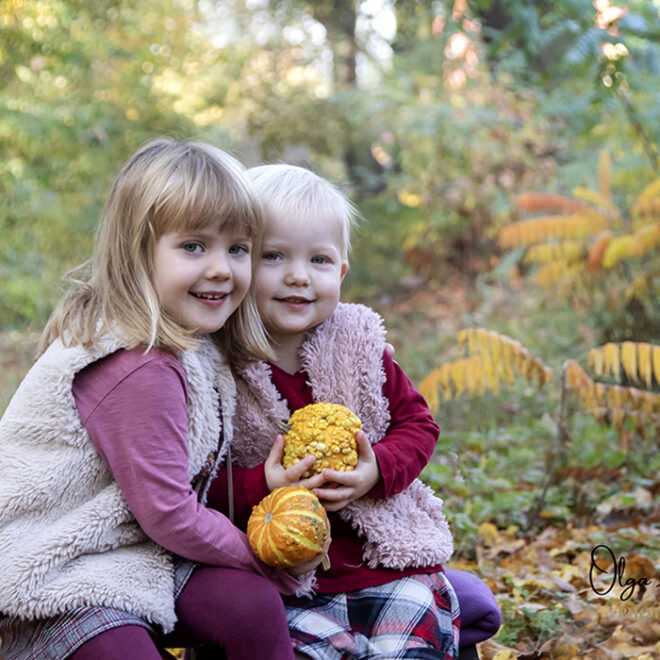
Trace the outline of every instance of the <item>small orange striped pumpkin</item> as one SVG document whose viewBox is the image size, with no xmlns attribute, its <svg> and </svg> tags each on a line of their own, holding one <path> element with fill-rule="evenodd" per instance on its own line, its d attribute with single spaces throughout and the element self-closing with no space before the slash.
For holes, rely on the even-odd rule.
<svg viewBox="0 0 660 660">
<path fill-rule="evenodd" d="M 324 509 L 316 495 L 304 486 L 289 486 L 275 489 L 258 504 L 254 507 L 247 525 L 248 540 L 255 554 L 265 563 L 273 567 L 284 568 L 298 565 L 310 561 L 321 552 L 328 533 Z"/>
</svg>

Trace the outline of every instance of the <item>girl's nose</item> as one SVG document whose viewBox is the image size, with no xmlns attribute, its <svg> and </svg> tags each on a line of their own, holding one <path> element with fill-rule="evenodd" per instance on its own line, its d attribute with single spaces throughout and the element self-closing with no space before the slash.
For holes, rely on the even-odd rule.
<svg viewBox="0 0 660 660">
<path fill-rule="evenodd" d="M 230 279 L 232 272 L 228 258 L 224 251 L 212 254 L 207 265 L 206 273 L 207 279 L 217 279 L 221 280 Z"/>
</svg>

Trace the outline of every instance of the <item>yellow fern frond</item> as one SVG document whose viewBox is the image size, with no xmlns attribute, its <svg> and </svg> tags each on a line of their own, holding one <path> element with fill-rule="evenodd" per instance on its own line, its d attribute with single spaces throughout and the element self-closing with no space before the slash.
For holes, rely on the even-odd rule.
<svg viewBox="0 0 660 660">
<path fill-rule="evenodd" d="M 600 210 L 605 212 L 613 218 L 619 218 L 619 212 L 617 208 L 610 198 L 606 197 L 600 193 L 583 187 L 577 187 L 572 191 L 574 196 L 591 204 Z"/>
<path fill-rule="evenodd" d="M 637 347 L 635 343 L 631 342 L 623 342 L 621 345 L 621 362 L 624 368 L 624 371 L 628 378 L 632 380 L 637 380 Z"/>
<path fill-rule="evenodd" d="M 631 234 L 625 234 L 612 239 L 609 243 L 604 253 L 602 263 L 604 268 L 612 268 L 620 262 L 625 259 L 642 257 L 645 254 L 660 247 L 660 223 L 644 225 Z"/>
<path fill-rule="evenodd" d="M 514 357 L 514 345 L 512 341 L 507 341 L 508 338 L 503 338 L 501 342 L 501 359 L 499 363 L 501 366 L 501 377 L 504 382 L 509 385 L 514 385 L 515 379 L 513 368 L 515 358 Z"/>
<path fill-rule="evenodd" d="M 501 247 L 505 249 L 545 242 L 551 239 L 579 239 L 596 234 L 608 228 L 608 220 L 604 215 L 593 211 L 564 216 L 545 216 L 528 220 L 512 223 L 502 228 L 498 240 Z"/>
<path fill-rule="evenodd" d="M 419 385 L 419 391 L 425 400 L 429 408 L 433 412 L 437 412 L 440 406 L 439 391 L 439 384 L 437 380 L 437 370 L 434 370 L 426 376 Z"/>
<path fill-rule="evenodd" d="M 605 371 L 612 373 L 616 380 L 618 381 L 620 372 L 619 352 L 619 348 L 618 344 L 609 342 L 603 347 L 604 357 Z"/>
<path fill-rule="evenodd" d="M 602 264 L 604 268 L 608 269 L 612 268 L 624 259 L 630 258 L 635 249 L 634 240 L 631 235 L 624 235 L 613 238 L 609 243 L 605 251 Z"/>
<path fill-rule="evenodd" d="M 588 362 L 588 366 L 593 370 L 594 374 L 598 377 L 602 376 L 604 371 L 604 355 L 602 350 L 594 348 L 589 351 Z"/>
<path fill-rule="evenodd" d="M 579 364 L 574 360 L 565 360 L 563 367 L 563 372 L 565 375 L 565 383 L 568 388 L 573 389 L 577 389 L 583 387 L 589 387 L 593 385 L 593 381 Z"/>
<path fill-rule="evenodd" d="M 568 263 L 573 263 L 577 261 L 581 258 L 583 249 L 581 243 L 571 240 L 554 243 L 547 243 L 534 245 L 529 248 L 525 256 L 524 261 L 530 263 L 548 263 L 560 259 Z"/>
<path fill-rule="evenodd" d="M 660 177 L 650 183 L 644 188 L 631 208 L 631 215 L 635 217 L 638 216 L 656 216 L 660 210 Z"/>
<path fill-rule="evenodd" d="M 611 202 L 611 159 L 608 151 L 601 151 L 599 155 L 598 166 L 598 175 L 599 189 L 601 197 Z"/>
<path fill-rule="evenodd" d="M 467 358 L 463 358 L 449 364 L 449 373 L 456 390 L 456 397 L 460 397 L 465 390 Z"/>
<path fill-rule="evenodd" d="M 490 337 L 491 333 L 483 328 L 477 328 L 476 333 L 479 351 L 482 356 L 488 356 L 490 353 Z"/>
<path fill-rule="evenodd" d="M 432 411 L 437 412 L 440 404 L 439 390 L 445 400 L 464 395 L 483 395 L 488 389 L 498 395 L 501 382 L 511 385 L 515 382 L 514 369 L 529 381 L 536 379 L 540 388 L 552 381 L 552 370 L 535 357 L 517 341 L 505 335 L 479 328 L 466 328 L 457 333 L 458 344 L 467 352 L 469 356 L 445 363 L 427 375 L 420 384 L 419 389 Z"/>
<path fill-rule="evenodd" d="M 588 365 L 593 371 L 598 376 L 611 374 L 617 382 L 620 381 L 622 364 L 624 373 L 628 379 L 643 384 L 649 389 L 652 385 L 654 377 L 660 384 L 660 346 L 642 342 L 624 342 L 620 344 L 610 343 L 590 350 L 589 355 Z"/>
<path fill-rule="evenodd" d="M 429 408 L 434 412 L 438 412 L 440 405 L 439 393 L 442 393 L 444 400 L 449 400 L 452 396 L 450 381 L 449 364 L 445 363 L 426 376 L 419 386 L 419 390 L 425 399 Z"/>
<path fill-rule="evenodd" d="M 563 260 L 559 260 L 554 262 L 543 264 L 537 271 L 534 278 L 537 284 L 545 288 L 549 288 L 563 280 L 575 278 L 579 273 L 583 272 L 585 267 L 583 263 L 569 263 Z"/>
<path fill-rule="evenodd" d="M 607 404 L 607 385 L 600 383 L 595 383 L 595 394 L 597 403 L 600 408 L 605 408 Z"/>
</svg>

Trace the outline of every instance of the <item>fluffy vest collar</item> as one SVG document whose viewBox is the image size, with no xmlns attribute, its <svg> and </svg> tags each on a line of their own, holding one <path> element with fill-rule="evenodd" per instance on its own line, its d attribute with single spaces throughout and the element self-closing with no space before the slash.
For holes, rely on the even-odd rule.
<svg viewBox="0 0 660 660">
<path fill-rule="evenodd" d="M 378 442 L 386 433 L 390 421 L 388 402 L 381 392 L 385 377 L 381 358 L 385 347 L 385 331 L 380 317 L 369 308 L 359 305 L 341 303 L 331 317 L 311 331 L 301 349 L 302 366 L 308 377 L 315 401 L 339 403 L 353 410 L 362 420 L 364 432 L 372 443 Z M 416 479 L 402 492 L 383 500 L 364 497 L 352 503 L 340 512 L 341 517 L 349 522 L 364 539 L 363 557 L 370 569 L 380 565 L 395 569 L 429 566 L 448 561 L 453 549 L 452 537 L 442 510 L 442 500 L 436 497 L 431 488 Z M 237 411 L 234 419 L 235 441 L 232 447 L 233 461 L 237 466 L 252 467 L 264 461 L 277 434 L 277 419 L 288 419 L 291 412 L 271 381 L 270 367 L 264 363 L 255 363 L 237 372 Z"/>
</svg>

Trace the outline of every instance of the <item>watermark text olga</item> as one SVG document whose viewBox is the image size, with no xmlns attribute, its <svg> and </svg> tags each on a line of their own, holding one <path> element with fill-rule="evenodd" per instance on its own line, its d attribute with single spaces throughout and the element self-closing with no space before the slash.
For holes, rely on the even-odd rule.
<svg viewBox="0 0 660 660">
<path fill-rule="evenodd" d="M 591 554 L 591 564 L 589 572 L 589 580 L 592 590 L 599 595 L 607 595 L 616 586 L 622 587 L 622 591 L 619 597 L 621 601 L 627 601 L 636 593 L 642 592 L 647 588 L 652 587 L 654 580 L 647 577 L 625 577 L 626 563 L 625 556 L 617 558 L 609 546 L 601 544 L 593 548 Z"/>
</svg>

